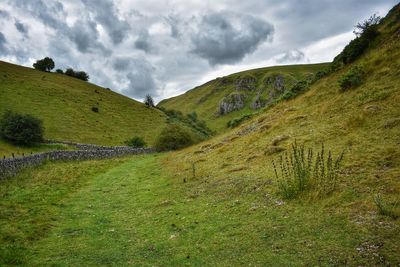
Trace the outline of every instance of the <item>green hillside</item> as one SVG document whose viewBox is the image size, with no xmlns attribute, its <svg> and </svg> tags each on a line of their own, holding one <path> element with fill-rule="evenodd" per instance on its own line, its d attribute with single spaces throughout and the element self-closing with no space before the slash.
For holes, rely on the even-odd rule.
<svg viewBox="0 0 400 267">
<path fill-rule="evenodd" d="M 233 74 L 210 81 L 183 94 L 172 98 L 161 101 L 157 106 L 169 109 L 178 110 L 185 114 L 195 111 L 201 119 L 204 119 L 209 127 L 213 130 L 220 132 L 226 131 L 227 122 L 233 119 L 238 118 L 245 114 L 255 113 L 275 100 L 298 81 L 311 78 L 315 73 L 324 69 L 330 64 L 322 63 L 320 64 L 296 65 L 270 67 L 250 70 Z M 219 107 L 221 102 L 227 96 L 227 101 L 230 101 L 229 96 L 242 95 L 243 101 L 243 107 L 225 114 L 218 114 Z M 257 107 L 252 106 L 258 96 L 262 104 Z"/>
<path fill-rule="evenodd" d="M 378 28 L 379 35 L 371 40 L 354 61 L 343 64 L 312 84 L 309 89 L 293 99 L 280 101 L 237 127 L 201 143 L 176 152 L 103 160 L 75 162 L 51 162 L 37 168 L 24 170 L 18 177 L 0 182 L 0 265 L 45 266 L 49 265 L 72 266 L 97 266 L 101 265 L 136 266 L 400 266 L 400 260 L 400 44 L 400 5 L 396 5 Z M 345 152 L 343 160 L 334 176 L 320 176 L 296 195 L 289 197 L 283 193 L 286 181 L 275 176 L 285 162 L 285 153 L 292 153 L 295 143 L 312 149 L 314 157 L 321 158 L 322 153 L 317 154 L 324 143 L 324 162 Z M 344 90 L 338 84 L 356 66 L 363 71 L 356 85 Z M 291 177 L 297 167 L 302 170 L 301 159 L 290 172 L 284 170 L 278 174 Z M 332 165 L 313 164 L 313 170 L 324 167 L 332 171 Z M 286 182 L 295 184 L 308 174 L 304 172 L 295 179 Z M 278 171 L 274 171 L 273 160 L 276 164 Z"/>
<path fill-rule="evenodd" d="M 127 139 L 135 135 L 143 137 L 147 143 L 152 144 L 159 131 L 165 126 L 166 120 L 164 113 L 156 109 L 150 109 L 141 103 L 99 86 L 60 74 L 42 72 L 32 69 L 11 64 L 4 62 L 0 62 L 0 115 L 7 109 L 17 112 L 32 114 L 43 120 L 45 128 L 45 138 L 107 145 L 121 145 Z M 92 111 L 92 107 L 98 107 L 98 113 Z"/>
</svg>

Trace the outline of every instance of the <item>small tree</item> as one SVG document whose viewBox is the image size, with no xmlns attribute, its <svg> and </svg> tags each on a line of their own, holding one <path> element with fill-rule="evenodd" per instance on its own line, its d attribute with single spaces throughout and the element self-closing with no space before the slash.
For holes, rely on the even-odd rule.
<svg viewBox="0 0 400 267">
<path fill-rule="evenodd" d="M 75 73 L 75 71 L 71 68 L 67 68 L 65 72 L 65 75 L 73 77 Z"/>
<path fill-rule="evenodd" d="M 149 107 L 153 107 L 155 106 L 154 104 L 153 97 L 152 99 L 151 95 L 147 94 L 145 97 L 144 104 Z"/>
<path fill-rule="evenodd" d="M 6 140 L 16 144 L 23 145 L 31 145 L 35 143 L 43 140 L 43 135 L 44 129 L 42 125 L 42 121 L 39 119 L 27 114 L 22 114 L 14 113 L 10 111 L 6 111 L 3 116 L 0 122 L 0 136 Z"/>
<path fill-rule="evenodd" d="M 353 33 L 358 37 L 359 37 L 365 34 L 367 35 L 372 34 L 373 31 L 375 31 L 376 24 L 377 26 L 381 20 L 381 17 L 376 15 L 377 14 L 373 14 L 370 18 L 362 22 L 360 22 L 356 25 L 354 30 Z"/>
<path fill-rule="evenodd" d="M 56 69 L 56 73 L 60 74 L 64 74 L 63 70 L 61 69 Z"/>
<path fill-rule="evenodd" d="M 34 68 L 41 71 L 45 71 L 49 72 L 55 67 L 55 63 L 54 63 L 53 59 L 52 59 L 48 57 L 43 58 L 45 59 L 37 60 L 33 65 Z"/>
<path fill-rule="evenodd" d="M 137 148 L 141 148 L 146 146 L 146 145 L 145 141 L 140 137 L 137 136 L 133 137 L 133 138 L 126 141 L 125 142 L 126 145 L 132 147 Z"/>
</svg>

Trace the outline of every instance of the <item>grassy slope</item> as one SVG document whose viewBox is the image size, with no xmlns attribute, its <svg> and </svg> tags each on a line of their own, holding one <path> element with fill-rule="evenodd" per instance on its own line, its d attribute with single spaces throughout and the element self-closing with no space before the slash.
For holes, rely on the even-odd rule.
<svg viewBox="0 0 400 267">
<path fill-rule="evenodd" d="M 224 96 L 235 91 L 234 81 L 240 76 L 253 75 L 257 80 L 257 88 L 264 88 L 263 81 L 266 76 L 278 73 L 287 74 L 296 79 L 303 79 L 308 75 L 316 72 L 322 69 L 328 65 L 327 63 L 323 63 L 319 64 L 297 65 L 269 67 L 251 70 L 237 73 L 211 81 L 201 86 L 195 88 L 181 95 L 161 101 L 158 105 L 169 109 L 179 110 L 185 114 L 196 111 L 200 118 L 205 120 L 208 126 L 213 130 L 220 132 L 226 131 L 226 125 L 229 120 L 239 117 L 245 114 L 255 112 L 249 106 L 255 95 L 255 91 L 249 92 L 250 91 L 244 92 L 248 96 L 246 100 L 246 105 L 243 109 L 218 117 L 215 116 L 219 103 Z M 221 79 L 229 79 L 232 83 L 228 85 L 221 85 Z M 206 96 L 205 101 L 199 104 L 198 101 Z"/>
<path fill-rule="evenodd" d="M 156 135 L 165 124 L 166 118 L 164 114 L 158 110 L 146 108 L 143 104 L 98 86 L 60 74 L 40 72 L 32 69 L 3 62 L 0 62 L 0 115 L 7 109 L 14 111 L 32 114 L 42 119 L 46 129 L 45 138 L 109 145 L 120 145 L 127 139 L 135 135 L 142 136 L 146 142 L 152 144 Z M 99 106 L 99 114 L 91 111 L 92 106 Z M 0 149 L 0 156 L 6 149 L 1 144 Z"/>
<path fill-rule="evenodd" d="M 235 130 L 191 148 L 165 155 L 151 155 L 105 161 L 48 164 L 35 170 L 27 170 L 15 179 L 2 182 L 0 189 L 0 247 L 2 264 L 17 261 L 26 265 L 120 265 L 174 266 L 178 265 L 219 266 L 257 265 L 262 266 L 396 266 L 400 264 L 399 247 L 400 220 L 378 215 L 372 196 L 379 191 L 385 200 L 392 203 L 399 199 L 400 189 L 400 87 L 400 49 L 399 35 L 384 27 L 383 32 L 387 31 L 379 41 L 378 48 L 373 49 L 355 64 L 364 64 L 367 74 L 364 83 L 359 87 L 344 93 L 338 93 L 337 80 L 348 68 L 320 80 L 306 93 L 296 99 L 279 104 Z M 271 166 L 271 160 L 279 155 L 264 155 L 274 138 L 280 135 L 289 135 L 289 139 L 278 144 L 287 149 L 295 139 L 310 146 L 317 147 L 322 142 L 336 154 L 347 148 L 344 166 L 338 189 L 332 195 L 322 198 L 306 195 L 291 201 L 282 200 L 277 192 L 277 184 Z M 195 163 L 195 177 L 191 164 Z"/>
</svg>

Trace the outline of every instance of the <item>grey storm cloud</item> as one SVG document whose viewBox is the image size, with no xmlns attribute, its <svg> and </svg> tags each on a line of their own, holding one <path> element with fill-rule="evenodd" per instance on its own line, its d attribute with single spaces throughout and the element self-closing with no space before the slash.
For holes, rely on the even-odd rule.
<svg viewBox="0 0 400 267">
<path fill-rule="evenodd" d="M 302 51 L 295 49 L 296 50 L 291 50 L 287 51 L 281 56 L 276 59 L 277 62 L 279 63 L 298 62 L 304 59 L 305 55 Z"/>
<path fill-rule="evenodd" d="M 211 65 L 224 64 L 230 64 L 240 61 L 248 54 L 253 52 L 263 42 L 267 40 L 271 40 L 274 32 L 273 25 L 261 19 L 248 15 L 242 15 L 225 12 L 206 14 L 202 17 L 197 29 L 194 33 L 191 39 L 193 46 L 192 52 L 197 55 L 207 60 Z"/>
<path fill-rule="evenodd" d="M 7 50 L 6 45 L 7 42 L 5 37 L 3 33 L 0 32 L 0 54 L 3 55 L 7 54 Z"/>
<path fill-rule="evenodd" d="M 149 35 L 147 30 L 142 30 L 138 36 L 134 44 L 135 48 L 142 50 L 148 53 L 149 52 L 152 50 L 152 44 L 149 39 Z"/>
<path fill-rule="evenodd" d="M 153 76 L 155 69 L 146 59 L 142 58 L 122 58 L 120 57 L 115 60 L 113 65 L 116 70 L 121 71 L 125 71 L 125 77 L 128 82 L 128 87 L 121 92 L 131 97 L 142 99 L 146 94 L 156 94 L 156 90 L 157 88 L 155 80 Z"/>
<path fill-rule="evenodd" d="M 10 16 L 8 12 L 4 10 L 1 10 L 0 8 L 0 18 L 9 18 Z"/>
<path fill-rule="evenodd" d="M 28 30 L 27 26 L 17 20 L 16 20 L 14 24 L 16 28 L 19 32 L 25 36 L 27 36 L 28 32 Z"/>
<path fill-rule="evenodd" d="M 34 60 L 48 56 L 53 57 L 57 68 L 71 67 L 88 72 L 92 83 L 111 88 L 130 97 L 142 99 L 145 94 L 151 93 L 157 100 L 179 94 L 207 80 L 233 72 L 286 62 L 304 61 L 305 57 L 302 51 L 307 51 L 307 57 L 314 62 L 323 62 L 332 60 L 335 55 L 349 40 L 354 25 L 377 12 L 382 16 L 399 0 L 323 0 L 319 1 L 311 0 L 220 0 L 216 3 L 205 1 L 82 0 L 0 0 L 0 60 L 5 60 L 31 67 Z M 23 34 L 23 43 L 19 37 L 16 33 Z"/>
<path fill-rule="evenodd" d="M 122 20 L 118 17 L 117 10 L 112 0 L 95 0 L 97 1 L 89 0 L 83 0 L 83 3 L 87 6 L 90 11 L 94 13 L 95 17 L 95 20 L 99 23 L 104 26 L 108 33 L 114 44 L 118 44 L 122 42 L 130 28 L 128 23 L 126 21 Z"/>
</svg>

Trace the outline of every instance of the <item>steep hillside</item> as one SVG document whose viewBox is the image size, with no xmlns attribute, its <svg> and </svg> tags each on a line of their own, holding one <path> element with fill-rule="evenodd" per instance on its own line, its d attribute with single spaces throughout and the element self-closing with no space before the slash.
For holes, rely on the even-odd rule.
<svg viewBox="0 0 400 267">
<path fill-rule="evenodd" d="M 225 77 L 215 79 L 191 90 L 181 95 L 161 101 L 158 106 L 168 109 L 178 110 L 185 114 L 195 111 L 201 119 L 204 119 L 209 127 L 213 130 L 220 132 L 226 131 L 228 121 L 242 116 L 246 114 L 254 113 L 271 103 L 278 98 L 294 85 L 297 81 L 310 79 L 315 73 L 324 69 L 329 64 L 324 63 L 320 64 L 279 66 L 256 69 L 233 74 Z"/>
<path fill-rule="evenodd" d="M 298 265 L 326 265 L 363 265 L 370 266 L 399 264 L 399 246 L 400 220 L 380 215 L 373 197 L 380 193 L 387 206 L 397 210 L 399 217 L 400 175 L 400 8 L 398 4 L 379 27 L 380 34 L 370 47 L 360 58 L 316 82 L 309 91 L 293 100 L 282 102 L 236 129 L 204 143 L 170 155 L 163 163 L 174 174 L 176 181 L 186 181 L 187 194 L 198 202 L 205 201 L 215 207 L 222 203 L 232 203 L 224 209 L 229 219 L 236 208 L 252 217 L 247 223 L 254 225 L 251 229 L 235 224 L 250 236 L 253 256 L 271 252 L 270 258 L 283 259 L 296 255 L 311 257 Z M 318 197 L 308 194 L 295 200 L 283 200 L 279 192 L 279 182 L 275 177 L 272 161 L 279 162 L 279 157 L 290 150 L 295 141 L 317 151 L 322 143 L 337 156 L 341 151 L 345 150 L 344 165 L 339 178 L 337 191 L 326 197 Z M 341 92 L 338 83 L 339 79 L 355 65 L 363 66 L 365 73 L 362 83 L 357 87 Z M 193 164 L 196 172 L 192 175 Z M 323 255 L 329 250 L 329 255 Z"/>
<path fill-rule="evenodd" d="M 141 103 L 104 88 L 60 74 L 42 72 L 32 69 L 11 64 L 4 62 L 0 62 L 0 114 L 9 109 L 13 111 L 31 114 L 43 119 L 45 128 L 45 138 L 50 139 L 64 140 L 109 145 L 121 145 L 127 139 L 135 135 L 144 137 L 145 141 L 151 144 L 159 131 L 165 126 L 167 117 L 160 111 L 156 109 L 150 109 Z M 98 112 L 92 111 L 92 107 L 98 107 Z"/>
</svg>

